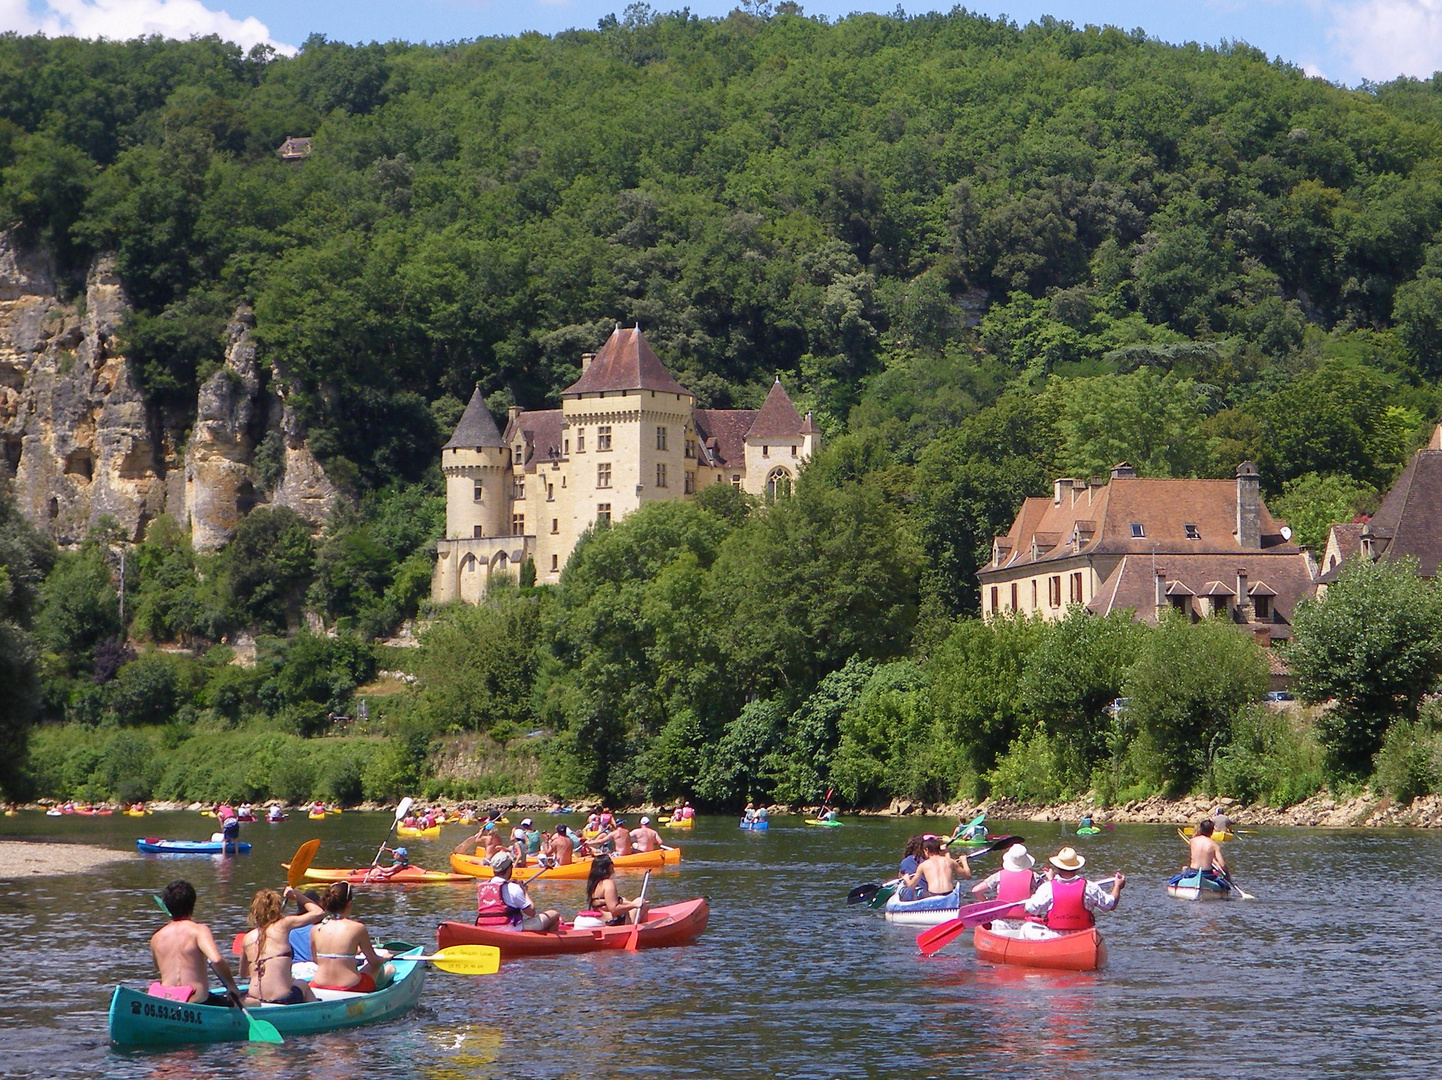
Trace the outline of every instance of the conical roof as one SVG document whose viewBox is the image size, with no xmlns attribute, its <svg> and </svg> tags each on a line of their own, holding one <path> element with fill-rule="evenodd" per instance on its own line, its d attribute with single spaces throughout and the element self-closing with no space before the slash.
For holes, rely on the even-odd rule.
<svg viewBox="0 0 1442 1080">
<path fill-rule="evenodd" d="M 474 392 L 450 440 L 444 445 L 443 449 L 476 448 L 488 447 L 503 448 L 506 444 L 502 439 L 496 424 L 487 407 L 478 386 Z"/>
<path fill-rule="evenodd" d="M 746 434 L 747 438 L 761 438 L 766 439 L 800 437 L 803 433 L 803 420 L 785 391 L 778 375 L 762 407 Z"/>
<path fill-rule="evenodd" d="M 691 392 L 678 382 L 656 355 L 637 326 L 629 329 L 617 326 L 614 332 L 577 381 L 562 392 L 563 396 L 640 389 L 691 396 Z"/>
</svg>

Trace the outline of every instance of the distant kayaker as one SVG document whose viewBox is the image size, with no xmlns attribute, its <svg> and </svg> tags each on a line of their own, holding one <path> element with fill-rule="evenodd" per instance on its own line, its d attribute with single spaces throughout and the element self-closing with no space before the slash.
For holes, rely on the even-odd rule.
<svg viewBox="0 0 1442 1080">
<path fill-rule="evenodd" d="M 1080 829 L 1090 829 L 1095 827 L 1092 816 L 1089 813 L 1081 818 L 1079 826 Z"/>
<path fill-rule="evenodd" d="M 1227 865 L 1218 843 L 1212 839 L 1215 825 L 1211 819 L 1202 819 L 1189 841 L 1190 857 L 1188 868 L 1223 876 L 1227 874 Z"/>
<path fill-rule="evenodd" d="M 269 822 L 277 822 L 285 820 L 287 816 L 279 804 L 271 804 L 267 812 L 267 818 Z"/>
<path fill-rule="evenodd" d="M 367 875 L 368 879 L 379 881 L 386 881 L 393 877 L 396 873 L 410 867 L 408 849 L 404 847 L 389 848 L 385 846 L 384 850 L 389 851 L 392 857 L 390 865 L 383 867 L 376 866 Z"/>
<path fill-rule="evenodd" d="M 651 827 L 651 818 L 643 814 L 637 829 L 631 831 L 630 836 L 633 852 L 648 852 L 661 850 L 664 845 L 660 834 Z"/>
<path fill-rule="evenodd" d="M 649 901 L 629 900 L 619 894 L 614 881 L 614 866 L 610 857 L 603 855 L 593 861 L 587 884 L 587 902 L 590 909 L 601 913 L 609 925 L 620 925 L 629 922 L 645 922 L 645 913 L 650 907 Z"/>
<path fill-rule="evenodd" d="M 1214 833 L 1221 834 L 1230 833 L 1232 824 L 1230 819 L 1220 805 L 1213 809 L 1211 817 L 1214 828 Z"/>
<path fill-rule="evenodd" d="M 755 808 L 753 803 L 749 801 L 744 808 L 742 820 L 744 824 L 750 824 L 754 822 L 755 818 Z"/>
<path fill-rule="evenodd" d="M 972 877 L 969 863 L 964 855 L 953 858 L 942 851 L 940 837 L 934 834 L 924 834 L 922 842 L 922 852 L 924 857 L 914 872 L 901 878 L 902 886 L 915 890 L 915 898 L 919 899 L 928 896 L 945 896 L 955 891 L 957 875 L 967 880 Z M 925 888 L 918 888 L 923 882 Z"/>
<path fill-rule="evenodd" d="M 546 932 L 555 929 L 560 920 L 559 912 L 553 909 L 538 913 L 528 895 L 525 884 L 512 881 L 514 862 L 509 854 L 504 852 L 491 859 L 492 879 L 479 883 L 478 890 L 477 921 L 502 916 L 523 931 Z"/>
<path fill-rule="evenodd" d="M 321 899 L 325 917 L 312 929 L 312 951 L 318 968 L 310 984 L 313 988 L 367 993 L 377 990 L 376 978 L 383 970 L 384 960 L 375 949 L 366 926 L 351 915 L 354 892 L 348 882 L 342 881 L 331 885 Z M 363 956 L 363 964 L 356 961 L 357 951 Z"/>
<path fill-rule="evenodd" d="M 695 818 L 695 811 L 691 803 L 687 800 L 682 807 L 680 815 L 683 820 L 690 820 Z"/>
<path fill-rule="evenodd" d="M 995 890 L 991 898 L 997 901 L 1014 901 L 1016 906 L 1003 912 L 993 920 L 993 929 L 997 932 L 1003 932 L 1011 927 L 996 928 L 996 923 L 1025 919 L 1023 904 L 1033 895 L 1039 883 L 1039 875 L 1034 871 L 1035 861 L 1023 844 L 1013 844 L 1003 855 L 1002 868 L 971 888 L 973 896 L 984 897 Z"/>
<path fill-rule="evenodd" d="M 753 820 L 758 823 L 766 822 L 769 818 L 769 809 L 766 807 L 758 807 L 755 812 Z"/>
<path fill-rule="evenodd" d="M 963 823 L 960 819 L 950 839 L 954 841 L 972 841 L 985 839 L 987 835 L 987 828 L 984 814 L 967 823 Z"/>
<path fill-rule="evenodd" d="M 222 836 L 222 853 L 227 854 L 234 854 L 238 852 L 240 822 L 236 811 L 228 804 L 218 804 L 215 811 L 215 816 L 220 821 Z"/>
<path fill-rule="evenodd" d="M 309 927 L 320 921 L 325 913 L 321 905 L 307 901 L 293 888 L 287 887 L 285 897 L 270 888 L 257 891 L 250 906 L 250 921 L 254 927 L 242 940 L 241 975 L 251 977 L 245 1004 L 295 1004 L 316 1000 L 308 983 L 294 979 L 292 971 L 293 953 L 289 940 L 289 933 L 299 926 Z M 284 900 L 294 900 L 303 907 L 300 915 L 283 915 Z"/>
<path fill-rule="evenodd" d="M 1087 929 L 1095 924 L 1093 912 L 1115 909 L 1126 881 L 1125 874 L 1117 873 L 1110 893 L 1079 875 L 1086 859 L 1068 845 L 1048 860 L 1056 872 L 1041 884 L 1023 906 L 1027 915 L 1040 918 L 1051 931 L 1066 932 Z"/>
<path fill-rule="evenodd" d="M 160 977 L 146 990 L 150 994 L 183 1003 L 200 1003 L 221 1006 L 228 1004 L 227 997 L 210 993 L 207 963 L 211 965 L 222 982 L 239 1000 L 240 994 L 229 965 L 221 953 L 208 926 L 192 920 L 197 895 L 189 881 L 177 880 L 167 885 L 160 895 L 162 903 L 170 915 L 170 921 L 151 936 L 150 946 Z"/>
<path fill-rule="evenodd" d="M 817 820 L 824 822 L 830 822 L 838 819 L 838 812 L 824 803 L 818 815 Z"/>
</svg>

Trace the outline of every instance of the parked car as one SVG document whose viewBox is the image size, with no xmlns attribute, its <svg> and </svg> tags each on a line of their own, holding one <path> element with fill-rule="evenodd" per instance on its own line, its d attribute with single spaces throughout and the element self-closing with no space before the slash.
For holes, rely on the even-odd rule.
<svg viewBox="0 0 1442 1080">
<path fill-rule="evenodd" d="M 1294 696 L 1290 691 L 1282 690 L 1277 690 L 1266 693 L 1265 700 L 1269 702 L 1286 702 L 1294 700 Z"/>
</svg>

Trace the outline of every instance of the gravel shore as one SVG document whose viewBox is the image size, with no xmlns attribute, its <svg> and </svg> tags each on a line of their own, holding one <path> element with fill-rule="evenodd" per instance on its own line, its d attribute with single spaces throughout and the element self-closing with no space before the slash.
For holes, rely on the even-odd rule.
<svg viewBox="0 0 1442 1080">
<path fill-rule="evenodd" d="M 88 872 L 96 867 L 127 858 L 129 853 L 80 844 L 18 841 L 0 841 L 0 879 L 11 879 L 35 876 L 56 876 Z"/>
</svg>

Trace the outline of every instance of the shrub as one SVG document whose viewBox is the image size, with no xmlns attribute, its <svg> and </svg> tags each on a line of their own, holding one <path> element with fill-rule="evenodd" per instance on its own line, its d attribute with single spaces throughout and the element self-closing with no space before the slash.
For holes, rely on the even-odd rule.
<svg viewBox="0 0 1442 1080">
<path fill-rule="evenodd" d="M 1323 750 L 1311 727 L 1299 727 L 1289 714 L 1256 703 L 1242 710 L 1233 723 L 1230 741 L 1214 758 L 1211 773 L 1212 787 L 1217 794 L 1227 795 L 1244 802 L 1259 802 L 1283 808 L 1314 795 L 1323 785 Z"/>
</svg>

